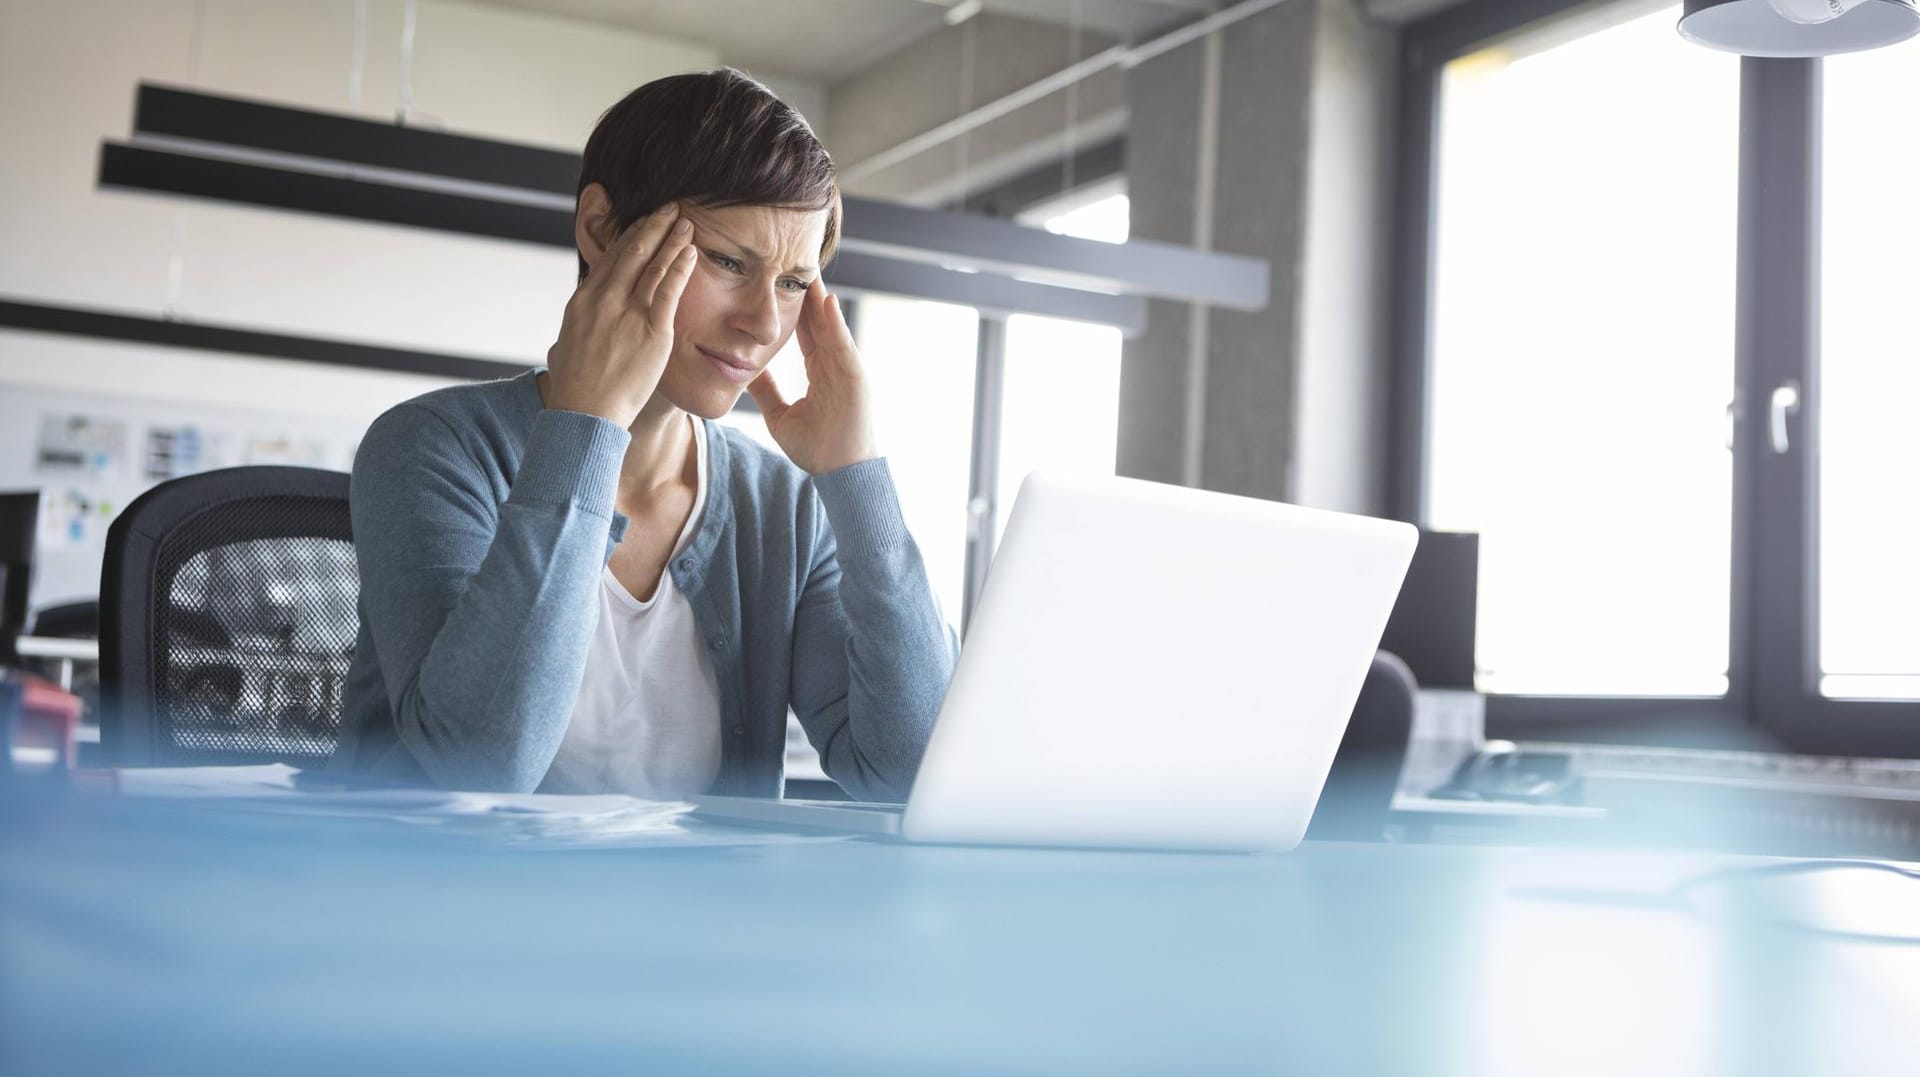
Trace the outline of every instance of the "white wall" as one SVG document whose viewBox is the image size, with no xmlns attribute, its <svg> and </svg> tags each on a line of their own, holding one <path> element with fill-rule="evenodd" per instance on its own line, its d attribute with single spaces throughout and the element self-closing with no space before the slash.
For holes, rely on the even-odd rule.
<svg viewBox="0 0 1920 1077">
<path fill-rule="evenodd" d="M 10 163 L 0 190 L 0 294 L 155 314 L 168 310 L 186 318 L 520 360 L 541 356 L 574 278 L 572 255 L 531 245 L 95 188 L 99 141 L 129 135 L 135 82 L 148 79 L 334 111 L 346 111 L 354 12 L 353 0 L 206 0 L 196 61 L 194 0 L 34 0 L 8 5 L 0 28 L 0 97 L 36 106 L 0 108 L 0 142 Z M 460 132 L 577 148 L 602 110 L 633 86 L 657 75 L 712 65 L 714 52 L 577 22 L 423 1 L 413 71 L 415 108 Z M 398 108 L 398 0 L 372 1 L 362 114 L 390 118 Z M 169 263 L 180 261 L 177 288 L 169 293 Z"/>
<path fill-rule="evenodd" d="M 149 80 L 328 111 L 348 113 L 355 24 L 355 0 L 5 0 L 0 5 L 0 297 L 533 363 L 542 361 L 574 282 L 574 255 L 546 247 L 96 188 L 99 143 L 130 135 L 136 82 Z M 633 87 L 656 76 L 715 65 L 715 50 L 586 22 L 431 0 L 420 0 L 412 74 L 414 122 L 485 136 L 578 150 L 601 112 Z M 101 402 L 106 411 L 143 407 L 179 419 L 197 405 L 224 421 L 240 411 L 304 428 L 306 416 L 347 445 L 380 410 L 443 382 L 423 377 L 97 342 L 0 329 L 0 396 Z M 402 0 L 369 0 L 360 115 L 391 120 L 399 109 Z M 0 441 L 0 489 L 44 484 L 16 435 Z"/>
</svg>

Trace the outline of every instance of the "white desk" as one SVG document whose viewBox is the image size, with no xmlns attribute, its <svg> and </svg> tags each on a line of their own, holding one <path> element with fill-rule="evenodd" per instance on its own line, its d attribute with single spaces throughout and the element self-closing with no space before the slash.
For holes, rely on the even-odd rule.
<svg viewBox="0 0 1920 1077">
<path fill-rule="evenodd" d="M 1293 855 L 1252 856 L 904 846 L 854 841 L 769 847 L 578 852 L 467 846 L 431 825 L 206 811 L 170 802 L 0 798 L 0 931 L 9 959 L 0 965 L 0 1041 L 14 1072 L 658 1072 L 720 1074 L 1244 1073 L 1506 1075 L 1909 1074 L 1920 1047 L 1920 949 L 1896 943 L 1838 939 L 1791 927 L 1860 905 L 1884 931 L 1920 929 L 1914 881 L 1861 873 L 1719 885 L 1671 899 L 1674 883 L 1737 859 L 1684 854 L 1308 843 Z"/>
<path fill-rule="evenodd" d="M 16 641 L 16 649 L 22 657 L 49 659 L 59 663 L 57 680 L 63 690 L 70 690 L 74 665 L 78 662 L 98 663 L 99 659 L 98 640 L 21 636 Z"/>
</svg>

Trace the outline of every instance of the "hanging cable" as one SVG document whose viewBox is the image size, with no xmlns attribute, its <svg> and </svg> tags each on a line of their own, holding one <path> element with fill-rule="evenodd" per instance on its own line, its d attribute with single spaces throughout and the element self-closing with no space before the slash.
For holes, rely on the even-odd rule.
<svg viewBox="0 0 1920 1077">
<path fill-rule="evenodd" d="M 1195 250 L 1210 251 L 1214 246 L 1219 120 L 1223 51 L 1222 36 L 1217 30 L 1204 37 L 1198 122 L 1195 150 L 1194 212 L 1191 245 Z M 1210 365 L 1210 306 L 1197 302 L 1190 305 L 1188 319 L 1188 359 L 1186 371 L 1181 484 L 1196 488 L 1203 488 L 1207 402 Z"/>
<path fill-rule="evenodd" d="M 368 0 L 355 0 L 355 18 L 348 84 L 348 103 L 351 111 L 358 112 L 362 104 L 363 79 L 365 60 L 366 25 L 368 12 Z"/>
<path fill-rule="evenodd" d="M 404 11 L 401 44 L 400 73 L 400 101 L 397 121 L 405 126 L 411 119 L 413 108 L 412 68 L 417 17 L 417 0 L 406 0 Z"/>
<path fill-rule="evenodd" d="M 972 108 L 976 38 L 978 20 L 969 19 L 959 27 L 962 35 L 961 44 L 959 114 L 964 115 Z M 960 212 L 965 208 L 969 145 L 969 132 L 962 132 L 956 140 L 956 170 L 953 209 Z"/>
<path fill-rule="evenodd" d="M 186 208 L 177 205 L 172 212 L 172 242 L 167 265 L 166 283 L 161 315 L 162 319 L 168 321 L 179 320 L 185 268 L 184 251 L 187 237 Z M 206 0 L 196 0 L 188 52 L 188 84 L 197 87 L 201 84 Z"/>
<path fill-rule="evenodd" d="M 1062 196 L 1070 194 L 1074 188 L 1075 156 L 1077 149 L 1077 120 L 1079 85 L 1077 81 L 1068 85 L 1065 92 L 1065 112 L 1062 172 Z M 1075 0 L 1071 3 L 1068 42 L 1068 68 L 1078 63 L 1081 46 L 1082 18 L 1082 0 Z"/>
<path fill-rule="evenodd" d="M 989 101 L 929 130 L 839 169 L 840 180 L 851 184 L 913 157 L 937 148 L 971 130 L 1060 91 L 1073 84 L 1112 67 L 1131 68 L 1192 41 L 1279 5 L 1288 0 L 1244 0 L 1240 3 L 1138 46 L 1113 45 L 1079 62 L 996 99 Z"/>
</svg>

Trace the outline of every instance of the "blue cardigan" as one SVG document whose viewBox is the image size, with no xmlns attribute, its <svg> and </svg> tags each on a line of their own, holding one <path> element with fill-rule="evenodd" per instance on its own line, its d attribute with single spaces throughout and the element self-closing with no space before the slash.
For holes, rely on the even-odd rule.
<svg viewBox="0 0 1920 1077">
<path fill-rule="evenodd" d="M 351 481 L 351 510 L 360 578 L 358 641 L 346 687 L 336 769 L 451 788 L 530 791 L 540 783 L 564 736 L 585 666 L 601 574 L 629 521 L 612 506 L 629 432 L 600 417 L 543 408 L 533 371 L 512 379 L 439 390 L 399 405 L 377 419 L 359 445 Z M 667 569 L 689 601 L 712 658 L 720 693 L 723 757 L 714 793 L 779 796 L 788 708 L 796 713 L 829 775 L 857 798 L 903 800 L 910 788 L 957 655 L 957 643 L 939 614 L 883 458 L 814 477 L 737 431 L 710 423 L 708 499 L 696 533 Z"/>
</svg>

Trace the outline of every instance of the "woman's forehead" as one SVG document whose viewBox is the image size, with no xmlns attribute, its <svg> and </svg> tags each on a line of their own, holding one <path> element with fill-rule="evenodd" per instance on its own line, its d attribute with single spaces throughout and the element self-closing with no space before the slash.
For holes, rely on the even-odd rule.
<svg viewBox="0 0 1920 1077">
<path fill-rule="evenodd" d="M 698 228 L 728 243 L 758 261 L 777 263 L 781 269 L 816 269 L 830 211 L 756 205 L 709 207 L 689 203 L 683 212 Z"/>
</svg>

